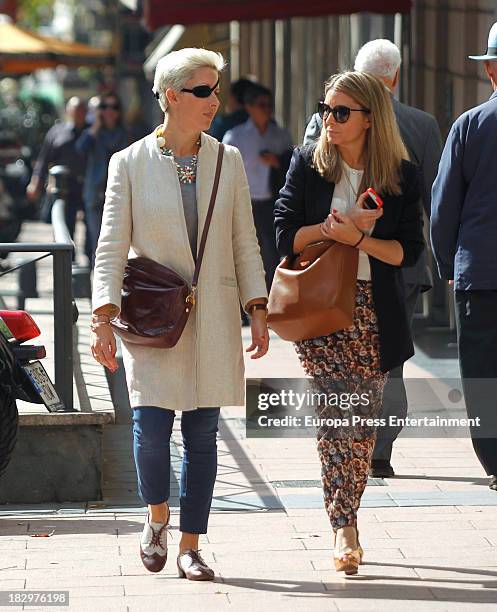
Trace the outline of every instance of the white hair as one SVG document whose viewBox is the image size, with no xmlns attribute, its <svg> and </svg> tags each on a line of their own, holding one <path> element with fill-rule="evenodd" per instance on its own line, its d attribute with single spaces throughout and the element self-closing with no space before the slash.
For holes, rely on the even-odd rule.
<svg viewBox="0 0 497 612">
<path fill-rule="evenodd" d="M 160 59 L 157 64 L 155 72 L 153 91 L 159 101 L 161 109 L 165 112 L 167 111 L 167 105 L 166 90 L 170 88 L 179 92 L 192 77 L 195 71 L 201 68 L 211 68 L 219 73 L 223 70 L 226 64 L 222 54 L 202 48 L 185 48 L 180 50 L 171 52 Z"/>
<path fill-rule="evenodd" d="M 384 77 L 393 79 L 401 63 L 401 56 L 398 47 L 392 42 L 386 39 L 377 39 L 364 44 L 359 50 L 355 59 L 354 70 L 367 73 L 377 77 Z"/>
</svg>

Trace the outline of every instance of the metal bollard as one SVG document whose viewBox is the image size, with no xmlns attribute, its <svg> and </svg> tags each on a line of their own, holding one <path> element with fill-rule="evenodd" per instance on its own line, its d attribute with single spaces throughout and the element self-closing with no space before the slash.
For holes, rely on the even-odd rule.
<svg viewBox="0 0 497 612">
<path fill-rule="evenodd" d="M 31 262 L 29 263 L 22 264 L 18 271 L 18 284 L 19 288 L 17 296 L 17 308 L 20 310 L 24 310 L 25 306 L 25 298 L 38 298 L 39 296 L 37 289 L 37 279 L 36 262 Z"/>
<path fill-rule="evenodd" d="M 73 264 L 72 269 L 72 292 L 73 298 L 91 298 L 90 268 L 78 266 L 77 264 Z"/>
</svg>

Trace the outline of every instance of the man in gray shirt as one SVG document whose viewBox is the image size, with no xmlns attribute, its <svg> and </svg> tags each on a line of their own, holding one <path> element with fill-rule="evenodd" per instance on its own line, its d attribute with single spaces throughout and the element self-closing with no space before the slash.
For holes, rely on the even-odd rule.
<svg viewBox="0 0 497 612">
<path fill-rule="evenodd" d="M 354 66 L 355 70 L 372 74 L 381 80 L 390 92 L 393 108 L 401 135 L 412 162 L 418 165 L 420 173 L 420 184 L 424 209 L 428 219 L 430 218 L 432 185 L 436 176 L 442 148 L 442 141 L 439 127 L 435 118 L 430 114 L 399 102 L 393 95 L 399 80 L 401 59 L 400 51 L 390 40 L 378 39 L 366 43 L 358 52 Z M 430 289 L 433 284 L 425 250 L 414 267 L 403 268 L 407 316 L 412 320 L 419 294 Z M 389 372 L 389 381 L 385 387 L 382 411 L 380 417 L 388 420 L 390 416 L 404 418 L 407 413 L 407 397 L 403 380 L 403 368 L 399 367 Z M 379 427 L 371 469 L 371 477 L 394 477 L 394 471 L 390 463 L 393 443 L 402 427 Z M 322 121 L 317 112 L 311 119 L 307 127 L 304 138 L 304 144 L 311 144 L 319 137 L 322 127 Z"/>
<path fill-rule="evenodd" d="M 246 91 L 245 106 L 249 116 L 248 120 L 226 132 L 223 138 L 223 143 L 233 145 L 239 149 L 243 160 L 251 195 L 253 216 L 265 270 L 267 289 L 270 290 L 275 270 L 279 262 L 279 256 L 276 246 L 273 215 L 274 203 L 280 189 L 284 183 L 293 148 L 291 136 L 287 130 L 277 125 L 273 118 L 273 101 L 271 91 L 260 84 L 254 84 Z"/>
</svg>

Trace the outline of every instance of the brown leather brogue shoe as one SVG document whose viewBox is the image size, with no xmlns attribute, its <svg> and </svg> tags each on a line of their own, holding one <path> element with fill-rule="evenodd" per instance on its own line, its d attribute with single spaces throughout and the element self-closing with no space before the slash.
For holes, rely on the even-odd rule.
<svg viewBox="0 0 497 612">
<path fill-rule="evenodd" d="M 167 560 L 167 523 L 162 524 L 160 527 L 150 525 L 148 514 L 140 543 L 140 554 L 143 565 L 149 572 L 160 572 L 164 567 Z"/>
<path fill-rule="evenodd" d="M 195 581 L 210 581 L 214 580 L 214 571 L 210 568 L 207 565 L 200 555 L 198 550 L 189 549 L 178 555 L 177 561 L 178 573 L 179 577 Z"/>
</svg>

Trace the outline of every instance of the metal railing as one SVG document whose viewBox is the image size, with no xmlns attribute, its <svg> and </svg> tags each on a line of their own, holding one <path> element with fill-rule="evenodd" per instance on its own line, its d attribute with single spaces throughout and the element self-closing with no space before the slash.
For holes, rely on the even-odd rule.
<svg viewBox="0 0 497 612">
<path fill-rule="evenodd" d="M 74 244 L 71 238 L 65 220 L 65 200 L 58 196 L 52 207 L 52 223 L 55 243 L 0 243 L 0 251 L 23 253 L 46 253 L 41 256 L 1 273 L 0 277 L 52 255 L 53 259 L 54 309 L 54 383 L 58 394 L 67 412 L 74 412 L 73 400 L 73 316 L 75 307 L 72 296 L 72 259 L 74 248 Z M 52 191 L 53 197 L 62 195 L 61 183 L 67 173 L 59 168 L 59 173 L 54 167 L 51 173 L 55 176 L 56 186 Z"/>
</svg>

